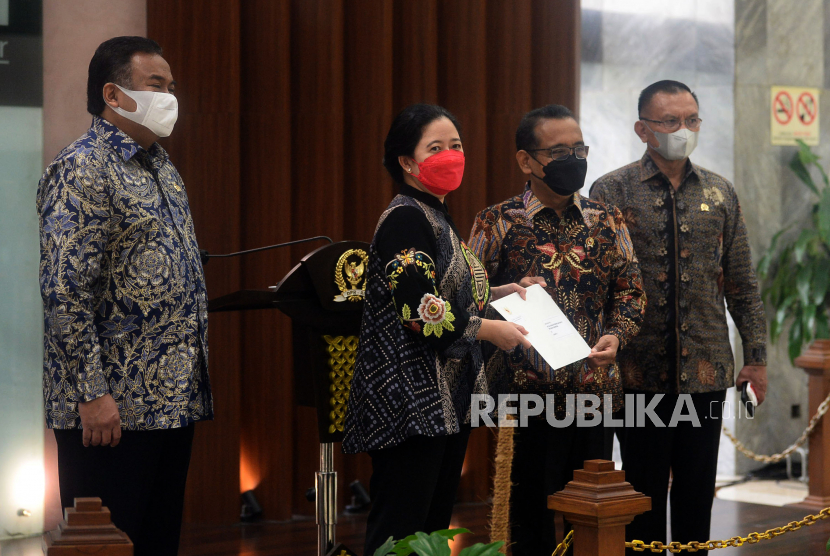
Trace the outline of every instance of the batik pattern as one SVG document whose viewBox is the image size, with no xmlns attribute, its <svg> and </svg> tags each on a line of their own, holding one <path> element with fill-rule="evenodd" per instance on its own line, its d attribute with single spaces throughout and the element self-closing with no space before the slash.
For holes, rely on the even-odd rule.
<svg viewBox="0 0 830 556">
<path fill-rule="evenodd" d="M 543 206 L 527 184 L 522 194 L 486 209 L 477 215 L 469 244 L 484 264 L 493 286 L 519 281 L 525 277 L 539 276 L 545 279 L 549 293 L 587 343 L 593 347 L 602 335 L 614 335 L 619 339 L 621 351 L 637 333 L 645 311 L 646 301 L 638 266 L 627 230 L 619 211 L 575 194 L 573 201 L 560 218 L 553 209 Z M 517 349 L 506 355 L 514 374 L 511 390 L 518 392 L 549 393 L 557 394 L 557 411 L 564 407 L 563 393 L 613 394 L 615 410 L 622 405 L 622 385 L 616 363 L 593 371 L 585 360 L 554 370 L 532 349 Z"/>
<path fill-rule="evenodd" d="M 638 257 L 650 303 L 640 333 L 619 357 L 626 388 L 643 391 L 673 393 L 695 393 L 722 390 L 734 385 L 734 359 L 729 340 L 725 301 L 743 339 L 744 365 L 766 365 L 766 324 L 745 226 L 737 196 L 731 184 L 723 177 L 689 162 L 682 182 L 676 191 L 647 153 L 642 159 L 602 177 L 592 185 L 591 198 L 618 207 L 623 212 Z"/>
<path fill-rule="evenodd" d="M 96 116 L 88 132 L 56 156 L 39 183 L 37 205 L 40 221 L 40 286 L 44 307 L 44 364 L 43 385 L 46 421 L 49 428 L 68 429 L 81 427 L 77 405 L 111 393 L 119 408 L 124 430 L 166 429 L 185 426 L 195 421 L 213 418 L 213 406 L 208 376 L 207 323 L 207 301 L 203 271 L 187 197 L 182 181 L 163 148 L 156 144 L 146 151 L 108 122 Z"/>
</svg>

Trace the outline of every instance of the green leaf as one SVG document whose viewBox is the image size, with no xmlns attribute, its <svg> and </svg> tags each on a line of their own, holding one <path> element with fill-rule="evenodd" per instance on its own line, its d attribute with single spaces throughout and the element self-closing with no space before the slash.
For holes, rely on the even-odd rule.
<svg viewBox="0 0 830 556">
<path fill-rule="evenodd" d="M 817 195 L 819 194 L 818 189 L 809 173 L 808 166 L 811 162 L 809 164 L 805 164 L 802 158 L 802 151 L 800 150 L 793 158 L 789 165 L 791 169 L 802 182 L 806 185 Z"/>
<path fill-rule="evenodd" d="M 808 342 L 812 340 L 815 334 L 816 322 L 816 305 L 808 305 L 803 308 L 801 320 L 802 320 L 802 331 L 804 338 L 804 342 Z"/>
<path fill-rule="evenodd" d="M 830 243 L 830 188 L 825 188 L 822 192 L 820 201 L 818 205 L 817 224 L 820 236 L 826 245 Z"/>
<path fill-rule="evenodd" d="M 396 556 L 407 556 L 413 553 L 412 547 L 410 547 L 410 543 L 418 538 L 416 533 L 397 542 L 393 551 Z M 457 528 L 453 529 L 446 529 L 433 532 L 432 534 L 441 536 L 447 539 L 447 541 L 452 540 L 456 535 L 470 533 L 469 529 L 461 528 Z"/>
<path fill-rule="evenodd" d="M 818 305 L 823 304 L 830 282 L 830 260 L 826 256 L 822 256 L 814 261 L 814 266 L 811 291 L 813 304 Z"/>
<path fill-rule="evenodd" d="M 793 254 L 797 264 L 802 264 L 804 260 L 804 256 L 807 251 L 809 244 L 816 236 L 816 232 L 811 229 L 804 229 L 795 243 L 793 247 Z"/>
<path fill-rule="evenodd" d="M 770 335 L 773 342 L 777 341 L 780 335 L 783 330 L 783 326 L 790 312 L 789 310 L 792 304 L 796 301 L 797 297 L 795 295 L 791 295 L 784 300 L 778 307 L 774 318 L 771 323 Z"/>
<path fill-rule="evenodd" d="M 437 532 L 428 535 L 422 532 L 418 532 L 414 535 L 418 538 L 410 542 L 410 546 L 414 552 L 420 556 L 451 556 L 451 550 L 448 544 L 448 539 Z"/>
<path fill-rule="evenodd" d="M 792 363 L 801 353 L 801 348 L 804 343 L 802 332 L 802 323 L 801 319 L 797 317 L 790 329 L 788 341 L 788 354 Z"/>
<path fill-rule="evenodd" d="M 799 155 L 806 166 L 814 165 L 819 170 L 822 175 L 823 181 L 825 185 L 830 185 L 830 179 L 827 174 L 818 162 L 820 156 L 814 153 L 811 147 L 802 140 L 800 139 L 795 140 L 799 146 Z"/>
<path fill-rule="evenodd" d="M 821 339 L 826 339 L 830 338 L 830 322 L 829 324 L 825 306 L 822 305 L 818 310 L 816 316 L 816 330 L 815 337 Z"/>
<path fill-rule="evenodd" d="M 812 276 L 812 267 L 806 265 L 800 267 L 796 276 L 796 286 L 800 303 L 804 306 L 810 305 L 810 291 Z"/>
<path fill-rule="evenodd" d="M 499 550 L 505 543 L 503 540 L 498 542 L 486 544 L 478 543 L 464 549 L 460 552 L 459 556 L 496 556 L 499 554 Z"/>
<path fill-rule="evenodd" d="M 826 546 L 826 551 L 830 552 L 830 540 L 829 538 Z"/>
<path fill-rule="evenodd" d="M 405 320 L 410 320 L 411 316 L 411 310 L 408 304 L 404 304 L 402 311 L 402 315 Z"/>
<path fill-rule="evenodd" d="M 373 556 L 386 556 L 392 552 L 394 547 L 396 543 L 391 535 L 373 554 Z"/>
<path fill-rule="evenodd" d="M 775 276 L 772 284 L 769 289 L 769 296 L 772 304 L 775 308 L 795 290 L 794 285 L 795 280 L 790 277 L 794 269 L 790 263 L 790 257 L 792 250 L 792 246 L 788 246 L 783 251 L 776 266 Z"/>
<path fill-rule="evenodd" d="M 758 265 L 757 272 L 761 279 L 766 279 L 770 266 L 776 253 L 777 244 L 782 234 L 790 228 L 789 226 L 781 230 L 774 234 L 771 240 L 770 246 L 763 256 Z"/>
</svg>

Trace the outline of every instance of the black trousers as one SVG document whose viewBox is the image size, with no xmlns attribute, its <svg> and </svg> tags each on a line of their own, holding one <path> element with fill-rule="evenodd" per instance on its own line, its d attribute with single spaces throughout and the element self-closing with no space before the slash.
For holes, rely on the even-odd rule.
<svg viewBox="0 0 830 556">
<path fill-rule="evenodd" d="M 517 427 L 514 431 L 514 454 L 512 471 L 511 512 L 511 536 L 513 556 L 535 556 L 551 554 L 557 546 L 554 521 L 555 511 L 547 509 L 547 497 L 563 489 L 566 484 L 573 479 L 573 470 L 584 468 L 584 461 L 592 459 L 611 459 L 611 449 L 612 431 L 601 426 L 577 428 L 575 424 L 564 428 L 553 428 L 543 419 L 528 419 L 528 427 Z"/>
<path fill-rule="evenodd" d="M 617 428 L 626 480 L 638 491 L 652 498 L 652 510 L 636 517 L 626 528 L 626 540 L 638 539 L 647 543 L 657 540 L 667 542 L 667 502 L 671 476 L 671 540 L 684 543 L 709 540 L 712 504 L 714 497 L 723 404 L 726 390 L 690 395 L 701 426 L 695 427 L 688 421 L 679 421 L 674 429 L 668 426 L 678 400 L 678 395 L 665 395 L 657 405 L 654 412 L 667 427 L 659 429 L 646 417 L 644 427 Z M 649 403 L 656 394 L 645 393 L 645 402 Z M 628 549 L 626 554 L 641 554 Z M 687 405 L 682 414 L 690 414 Z"/>
<path fill-rule="evenodd" d="M 75 497 L 101 497 L 104 506 L 110 509 L 113 523 L 128 535 L 134 544 L 134 556 L 175 556 L 178 552 L 185 487 L 195 427 L 192 425 L 184 428 L 147 431 L 123 431 L 119 446 L 84 447 L 82 443 L 82 430 L 54 430 L 57 443 L 61 502 L 63 507 L 73 506 Z"/>
<path fill-rule="evenodd" d="M 471 430 L 468 424 L 457 434 L 436 437 L 420 436 L 411 437 L 399 445 L 369 453 L 372 459 L 373 472 L 370 484 L 372 507 L 368 516 L 364 554 L 371 556 L 391 535 L 397 541 L 418 531 L 431 532 L 448 528 L 459 483 L 468 440 Z"/>
</svg>

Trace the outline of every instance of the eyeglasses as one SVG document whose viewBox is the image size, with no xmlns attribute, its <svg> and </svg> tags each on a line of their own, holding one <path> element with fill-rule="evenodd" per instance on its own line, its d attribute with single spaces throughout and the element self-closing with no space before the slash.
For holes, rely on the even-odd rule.
<svg viewBox="0 0 830 556">
<path fill-rule="evenodd" d="M 545 152 L 553 161 L 561 161 L 565 160 L 573 153 L 577 159 L 586 159 L 589 151 L 589 147 L 584 145 L 573 147 L 562 147 L 560 146 L 542 149 L 526 149 L 526 152 L 530 153 L 535 152 Z"/>
<path fill-rule="evenodd" d="M 662 121 L 649 119 L 640 117 L 640 120 L 659 124 L 670 132 L 676 131 L 680 128 L 681 120 L 676 118 L 671 118 Z M 688 129 L 694 131 L 699 129 L 703 119 L 695 118 L 687 118 L 683 121 Z"/>
</svg>

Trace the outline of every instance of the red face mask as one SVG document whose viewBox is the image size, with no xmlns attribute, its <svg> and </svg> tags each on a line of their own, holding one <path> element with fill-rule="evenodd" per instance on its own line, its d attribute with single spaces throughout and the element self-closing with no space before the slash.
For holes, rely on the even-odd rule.
<svg viewBox="0 0 830 556">
<path fill-rule="evenodd" d="M 436 195 L 445 195 L 459 187 L 463 176 L 465 161 L 463 152 L 452 149 L 448 149 L 431 156 L 422 162 L 417 164 L 419 169 L 419 175 L 414 176 L 427 190 Z"/>
</svg>

